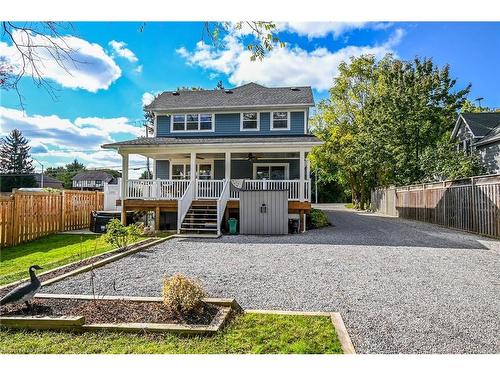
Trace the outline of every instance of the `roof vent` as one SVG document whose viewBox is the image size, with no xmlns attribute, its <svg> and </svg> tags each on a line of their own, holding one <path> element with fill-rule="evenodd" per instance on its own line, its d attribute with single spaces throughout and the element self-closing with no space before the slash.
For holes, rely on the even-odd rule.
<svg viewBox="0 0 500 375">
<path fill-rule="evenodd" d="M 179 95 L 180 95 L 178 91 L 174 91 L 173 93 L 172 91 L 172 95 L 178 96 Z"/>
<path fill-rule="evenodd" d="M 299 91 L 301 90 L 297 87 L 291 87 L 290 89 L 293 91 Z"/>
<path fill-rule="evenodd" d="M 231 94 L 234 92 L 232 90 L 228 89 L 224 90 L 226 92 L 224 93 Z"/>
</svg>

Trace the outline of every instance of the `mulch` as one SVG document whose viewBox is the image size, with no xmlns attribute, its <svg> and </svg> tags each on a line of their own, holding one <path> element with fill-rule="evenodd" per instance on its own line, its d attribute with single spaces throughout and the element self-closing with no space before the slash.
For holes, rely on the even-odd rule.
<svg viewBox="0 0 500 375">
<path fill-rule="evenodd" d="M 103 254 L 90 258 L 85 259 L 73 264 L 63 267 L 59 269 L 56 269 L 38 277 L 41 282 L 46 281 L 72 271 L 79 268 L 89 265 L 110 257 L 130 250 L 138 246 L 141 246 L 150 243 L 158 238 L 150 238 L 152 239 L 147 239 L 140 243 L 136 245 L 130 246 L 126 249 L 120 248 L 105 254 Z M 23 281 L 11 286 L 0 289 L 0 297 L 2 297 L 15 288 L 27 281 Z"/>
<path fill-rule="evenodd" d="M 39 299 L 35 298 L 31 311 L 23 304 L 13 304 L 0 307 L 0 316 L 31 316 L 36 315 L 55 316 L 70 315 L 84 316 L 86 324 L 109 323 L 162 323 L 206 325 L 210 324 L 219 311 L 217 306 L 202 302 L 198 309 L 186 315 L 182 315 L 171 310 L 161 302 L 147 302 L 123 300 L 104 300 L 96 298 L 95 300 L 61 299 Z"/>
</svg>

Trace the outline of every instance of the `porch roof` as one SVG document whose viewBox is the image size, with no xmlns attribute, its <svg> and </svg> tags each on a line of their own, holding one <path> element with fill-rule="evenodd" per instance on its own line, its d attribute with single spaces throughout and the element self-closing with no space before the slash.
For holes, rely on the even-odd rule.
<svg viewBox="0 0 500 375">
<path fill-rule="evenodd" d="M 149 138 L 143 137 L 132 140 L 101 145 L 104 149 L 114 149 L 141 146 L 181 145 L 211 145 L 224 144 L 228 145 L 259 144 L 279 144 L 284 145 L 288 144 L 297 145 L 320 145 L 324 142 L 313 135 L 298 135 L 294 136 L 263 136 L 241 137 L 155 137 Z"/>
</svg>

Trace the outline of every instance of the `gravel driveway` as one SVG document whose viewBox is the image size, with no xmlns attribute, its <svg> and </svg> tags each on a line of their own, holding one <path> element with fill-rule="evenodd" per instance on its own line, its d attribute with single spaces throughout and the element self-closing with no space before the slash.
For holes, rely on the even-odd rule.
<svg viewBox="0 0 500 375">
<path fill-rule="evenodd" d="M 500 313 L 500 241 L 458 232 L 427 224 L 345 210 L 342 205 L 324 205 L 334 227 L 310 231 L 301 235 L 265 237 L 251 236 L 227 236 L 217 239 L 174 239 L 143 252 L 127 257 L 95 271 L 95 285 L 98 293 L 125 295 L 160 295 L 163 275 L 179 272 L 199 278 L 212 296 L 235 297 L 244 308 L 341 311 L 357 351 L 363 353 L 500 353 Z M 90 293 L 90 273 L 85 273 L 45 288 L 43 292 Z"/>
</svg>

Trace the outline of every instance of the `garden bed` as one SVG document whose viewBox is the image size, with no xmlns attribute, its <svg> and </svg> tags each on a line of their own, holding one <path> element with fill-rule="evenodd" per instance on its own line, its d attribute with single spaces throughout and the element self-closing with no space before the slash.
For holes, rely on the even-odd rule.
<svg viewBox="0 0 500 375">
<path fill-rule="evenodd" d="M 171 332 L 194 333 L 212 333 L 221 329 L 231 315 L 242 310 L 234 300 L 220 299 L 203 299 L 200 307 L 187 315 L 180 315 L 168 309 L 159 298 L 154 298 L 102 296 L 97 297 L 82 295 L 56 295 L 42 294 L 35 298 L 31 309 L 21 305 L 9 305 L 0 307 L 0 325 L 5 328 L 38 329 L 49 329 L 58 330 L 63 329 L 84 330 L 106 330 L 130 332 Z"/>
</svg>

